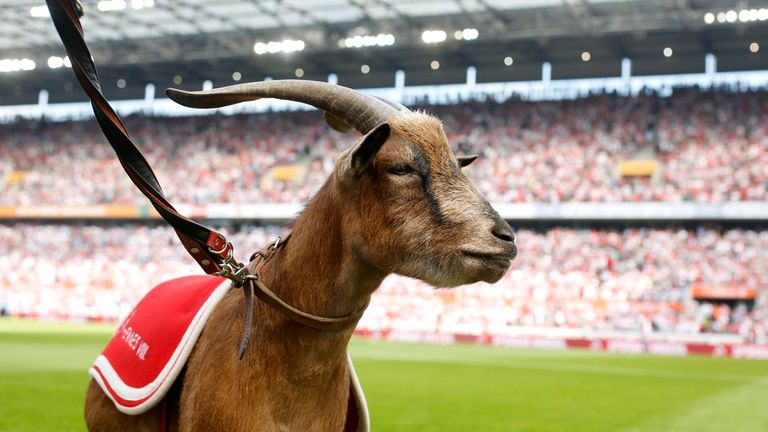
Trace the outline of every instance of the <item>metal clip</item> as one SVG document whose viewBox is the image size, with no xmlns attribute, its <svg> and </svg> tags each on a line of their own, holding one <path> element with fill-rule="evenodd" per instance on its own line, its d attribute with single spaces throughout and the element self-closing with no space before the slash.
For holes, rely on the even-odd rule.
<svg viewBox="0 0 768 432">
<path fill-rule="evenodd" d="M 253 279 L 255 275 L 251 275 L 245 265 L 235 260 L 233 254 L 233 249 L 229 248 L 227 255 L 219 264 L 221 270 L 213 274 L 232 280 L 236 287 L 242 286 L 247 279 Z M 209 252 L 216 254 L 216 251 L 209 248 Z M 218 253 L 224 252 L 229 244 L 224 248 Z"/>
</svg>

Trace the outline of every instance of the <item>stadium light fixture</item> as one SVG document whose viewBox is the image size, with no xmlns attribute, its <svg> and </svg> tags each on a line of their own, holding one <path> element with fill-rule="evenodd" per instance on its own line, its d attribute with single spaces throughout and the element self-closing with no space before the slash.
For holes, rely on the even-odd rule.
<svg viewBox="0 0 768 432">
<path fill-rule="evenodd" d="M 454 33 L 454 38 L 458 40 L 474 40 L 478 38 L 479 34 L 478 30 L 473 28 L 468 28 L 461 30 L 456 30 Z"/>
<path fill-rule="evenodd" d="M 510 66 L 513 65 L 514 61 L 514 60 L 512 57 L 508 56 L 504 58 L 504 63 L 506 66 Z"/>
<path fill-rule="evenodd" d="M 280 41 L 258 42 L 254 44 L 254 52 L 259 55 L 267 54 L 288 53 L 305 50 L 305 42 L 302 40 L 293 40 L 287 39 Z"/>
<path fill-rule="evenodd" d="M 36 63 L 32 60 L 27 58 L 17 59 L 13 59 L 9 58 L 7 59 L 0 59 L 0 72 L 4 73 L 8 73 L 22 71 L 30 71 L 36 69 Z"/>
<path fill-rule="evenodd" d="M 294 73 L 297 78 L 301 78 L 304 76 L 305 72 L 301 67 L 295 69 Z"/>
<path fill-rule="evenodd" d="M 360 69 L 362 74 L 368 74 L 370 71 L 370 66 L 366 64 L 363 64 Z"/>
<path fill-rule="evenodd" d="M 97 9 L 102 12 L 108 12 L 121 11 L 127 9 L 129 6 L 135 10 L 154 7 L 155 1 L 153 0 L 130 0 L 130 4 L 127 0 L 100 0 L 97 4 Z"/>
<path fill-rule="evenodd" d="M 240 72 L 236 71 L 232 74 L 232 79 L 235 81 L 240 81 L 242 77 L 242 75 Z"/>
<path fill-rule="evenodd" d="M 173 83 L 176 85 L 181 85 L 183 82 L 183 77 L 180 75 L 175 75 L 173 78 Z"/>
<path fill-rule="evenodd" d="M 665 47 L 663 50 L 663 55 L 668 58 L 672 56 L 673 55 L 673 51 L 672 48 L 669 47 Z"/>
<path fill-rule="evenodd" d="M 387 33 L 386 34 L 370 35 L 357 35 L 352 37 L 348 37 L 340 41 L 340 46 L 347 48 L 357 48 L 377 46 L 392 46 L 395 42 L 395 38 L 393 34 Z"/>
<path fill-rule="evenodd" d="M 738 16 L 738 20 L 741 22 L 747 22 L 749 19 L 749 10 L 743 9 L 739 11 Z"/>
<path fill-rule="evenodd" d="M 726 13 L 724 12 L 719 12 L 716 17 L 718 23 L 725 23 L 726 21 Z"/>
<path fill-rule="evenodd" d="M 749 50 L 751 53 L 755 53 L 759 52 L 760 47 L 758 43 L 756 42 L 752 42 L 749 46 Z"/>
<path fill-rule="evenodd" d="M 144 8 L 150 8 L 154 6 L 154 0 L 131 0 L 131 7 L 136 10 Z"/>
<path fill-rule="evenodd" d="M 97 9 L 102 12 L 108 12 L 124 10 L 127 6 L 125 0 L 102 0 L 97 3 Z"/>
<path fill-rule="evenodd" d="M 438 70 L 440 67 L 440 62 L 436 60 L 432 60 L 434 61 L 431 61 L 430 66 L 432 70 Z"/>
<path fill-rule="evenodd" d="M 116 81 L 116 86 L 121 89 L 125 88 L 126 86 L 126 80 L 122 78 L 121 78 Z"/>
<path fill-rule="evenodd" d="M 581 53 L 581 58 L 583 62 L 589 62 L 591 58 L 591 56 L 590 52 L 586 51 L 585 51 Z"/>
<path fill-rule="evenodd" d="M 768 8 L 761 8 L 759 9 L 753 8 L 751 9 L 746 9 L 722 11 L 716 14 L 713 12 L 709 12 L 704 15 L 704 22 L 707 24 L 712 24 L 716 21 L 719 23 L 734 23 L 738 21 L 743 23 L 768 20 Z"/>
<path fill-rule="evenodd" d="M 51 56 L 47 61 L 48 67 L 52 69 L 57 69 L 63 67 L 71 68 L 72 66 L 71 62 L 68 56 L 63 57 L 55 56 Z"/>
<path fill-rule="evenodd" d="M 427 44 L 431 44 L 444 42 L 447 37 L 446 32 L 442 30 L 427 30 L 422 33 L 422 41 Z"/>
<path fill-rule="evenodd" d="M 30 8 L 30 14 L 32 17 L 41 18 L 49 17 L 50 13 L 47 7 L 48 6 L 34 6 Z"/>
</svg>

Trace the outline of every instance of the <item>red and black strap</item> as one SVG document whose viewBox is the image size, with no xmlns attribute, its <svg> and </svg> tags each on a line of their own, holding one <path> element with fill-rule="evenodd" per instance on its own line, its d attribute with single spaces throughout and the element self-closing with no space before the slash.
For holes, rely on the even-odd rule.
<svg viewBox="0 0 768 432">
<path fill-rule="evenodd" d="M 166 198 L 153 171 L 141 153 L 132 142 L 122 122 L 102 93 L 100 81 L 92 57 L 83 37 L 83 31 L 79 18 L 82 14 L 82 9 L 77 0 L 46 0 L 53 21 L 66 49 L 76 76 L 90 99 L 97 120 L 102 130 L 118 157 L 121 164 L 132 181 L 149 200 L 161 216 L 173 227 L 184 246 L 206 273 L 220 275 L 231 279 L 235 286 L 243 287 L 246 300 L 246 316 L 239 354 L 241 359 L 248 345 L 253 311 L 253 295 L 255 294 L 267 304 L 299 323 L 318 330 L 336 331 L 354 326 L 361 316 L 364 308 L 342 317 L 327 318 L 309 314 L 292 307 L 283 301 L 263 284 L 259 277 L 260 269 L 255 269 L 255 274 L 233 258 L 233 248 L 223 235 L 179 214 Z M 261 254 L 264 264 L 278 248 L 280 244 L 276 243 Z"/>
<path fill-rule="evenodd" d="M 227 270 L 224 265 L 226 261 L 232 262 L 232 246 L 223 235 L 196 222 L 182 215 L 168 202 L 152 169 L 141 153 L 131 140 L 120 118 L 101 92 L 101 83 L 93 59 L 83 37 L 83 29 L 79 18 L 82 14 L 81 5 L 75 0 L 47 0 L 47 4 L 55 26 L 70 59 L 74 73 L 91 101 L 96 118 L 104 134 L 119 158 L 121 164 L 132 181 L 149 200 L 157 211 L 174 229 L 185 248 L 207 274 L 219 273 Z"/>
</svg>

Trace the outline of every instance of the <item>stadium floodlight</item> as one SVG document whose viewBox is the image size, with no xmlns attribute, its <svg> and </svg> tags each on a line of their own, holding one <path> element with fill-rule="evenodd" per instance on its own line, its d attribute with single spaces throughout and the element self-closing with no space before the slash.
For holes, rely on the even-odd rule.
<svg viewBox="0 0 768 432">
<path fill-rule="evenodd" d="M 47 61 L 48 67 L 52 69 L 57 69 L 63 67 L 71 68 L 72 66 L 71 62 L 68 56 L 63 57 L 55 56 L 51 56 Z"/>
<path fill-rule="evenodd" d="M 49 17 L 50 13 L 47 7 L 48 6 L 34 6 L 30 8 L 30 15 L 33 17 L 40 18 Z"/>
<path fill-rule="evenodd" d="M 294 72 L 296 77 L 298 78 L 302 78 L 303 77 L 305 73 L 304 69 L 299 67 L 300 68 L 296 68 Z"/>
<path fill-rule="evenodd" d="M 760 47 L 758 43 L 756 42 L 752 42 L 749 46 L 749 51 L 752 53 L 756 53 L 759 51 Z"/>
<path fill-rule="evenodd" d="M 724 12 L 719 12 L 716 17 L 718 23 L 725 23 L 726 21 L 726 13 Z"/>
<path fill-rule="evenodd" d="M 116 81 L 116 86 L 121 89 L 125 88 L 127 83 L 126 84 L 126 80 L 122 78 L 121 78 Z"/>
<path fill-rule="evenodd" d="M 760 20 L 760 11 L 757 9 L 742 9 L 739 13 L 738 17 L 740 22 L 752 22 Z"/>
<path fill-rule="evenodd" d="M 589 62 L 591 58 L 591 56 L 590 52 L 586 51 L 585 51 L 581 53 L 581 58 L 583 62 Z"/>
<path fill-rule="evenodd" d="M 436 60 L 432 60 L 434 61 L 431 61 L 430 66 L 432 70 L 438 70 L 440 67 L 440 62 Z"/>
<path fill-rule="evenodd" d="M 458 40 L 476 40 L 479 35 L 478 30 L 473 28 L 467 28 L 462 30 L 456 30 L 454 33 L 454 38 Z"/>
<path fill-rule="evenodd" d="M 56 56 L 50 56 L 47 62 L 48 66 L 48 67 L 52 69 L 56 69 L 60 68 L 64 66 L 64 59 L 60 57 Z"/>
<path fill-rule="evenodd" d="M 446 32 L 442 30 L 427 30 L 422 33 L 422 42 L 429 44 L 440 43 L 446 40 L 447 36 Z"/>
<path fill-rule="evenodd" d="M 395 42 L 395 38 L 393 34 L 385 33 L 387 34 L 369 35 L 357 35 L 352 37 L 348 37 L 340 41 L 340 46 L 347 48 L 356 48 L 378 46 L 392 46 Z"/>
<path fill-rule="evenodd" d="M 301 40 L 293 40 L 287 39 L 280 41 L 258 42 L 254 44 L 254 52 L 259 55 L 267 54 L 288 53 L 305 50 L 305 42 Z"/>
<path fill-rule="evenodd" d="M 125 0 L 100 0 L 97 4 L 97 9 L 102 12 L 108 12 L 121 11 L 127 9 L 129 6 L 129 2 Z M 155 1 L 153 0 L 130 0 L 130 7 L 135 10 L 154 7 Z"/>
<path fill-rule="evenodd" d="M 0 59 L 0 72 L 4 73 L 8 73 L 22 71 L 30 71 L 36 69 L 36 63 L 32 60 L 27 58 L 17 59 L 12 59 Z"/>
<path fill-rule="evenodd" d="M 240 81 L 242 77 L 242 75 L 240 72 L 236 71 L 232 74 L 232 77 L 233 81 Z"/>
<path fill-rule="evenodd" d="M 768 20 L 768 8 L 762 8 L 758 10 L 758 20 L 760 21 L 764 21 Z"/>
<path fill-rule="evenodd" d="M 464 40 L 474 40 L 478 38 L 479 34 L 478 30 L 473 28 L 468 28 L 463 30 L 462 31 L 462 35 Z"/>
<path fill-rule="evenodd" d="M 749 10 L 745 9 L 743 9 L 739 11 L 738 16 L 738 20 L 741 22 L 745 22 L 749 21 Z"/>
<path fill-rule="evenodd" d="M 673 51 L 672 48 L 669 47 L 665 47 L 663 50 L 663 55 L 668 58 L 672 56 L 673 55 Z"/>
<path fill-rule="evenodd" d="M 508 56 L 504 58 L 504 63 L 506 66 L 510 66 L 514 63 L 514 59 L 512 57 Z"/>
<path fill-rule="evenodd" d="M 97 4 L 97 9 L 102 12 L 107 12 L 123 10 L 127 7 L 125 0 L 100 0 Z"/>
<path fill-rule="evenodd" d="M 368 74 L 370 71 L 370 66 L 366 64 L 363 64 L 361 67 L 361 72 L 364 74 Z"/>
<path fill-rule="evenodd" d="M 150 8 L 154 6 L 154 0 L 131 0 L 131 7 L 136 10 L 144 8 Z"/>
<path fill-rule="evenodd" d="M 703 19 L 706 24 L 713 24 L 715 21 L 715 15 L 711 12 L 709 12 L 705 14 Z"/>
<path fill-rule="evenodd" d="M 738 13 L 734 10 L 730 10 L 726 12 L 725 16 L 728 23 L 732 23 L 738 20 Z"/>
</svg>

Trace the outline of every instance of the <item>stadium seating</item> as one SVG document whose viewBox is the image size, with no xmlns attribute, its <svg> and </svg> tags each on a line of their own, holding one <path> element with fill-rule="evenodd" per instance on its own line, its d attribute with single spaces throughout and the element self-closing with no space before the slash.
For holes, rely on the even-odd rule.
<svg viewBox="0 0 768 432">
<path fill-rule="evenodd" d="M 669 97 L 646 95 L 628 98 L 605 94 L 570 101 L 530 102 L 511 100 L 504 103 L 475 102 L 443 107 L 425 107 L 443 120 L 449 141 L 458 153 L 479 153 L 482 157 L 467 172 L 490 202 L 548 202 L 683 201 L 712 202 L 768 200 L 768 126 L 762 119 L 768 117 L 768 91 L 745 92 L 681 90 Z M 172 202 L 192 204 L 282 202 L 305 202 L 320 186 L 332 168 L 337 153 L 354 141 L 355 135 L 340 135 L 327 128 L 315 112 L 179 118 L 133 118 L 126 121 L 129 131 L 148 156 Z M 39 205 L 136 204 L 145 202 L 123 173 L 94 121 L 45 124 L 24 121 L 0 127 L 0 202 L 10 206 Z M 621 175 L 621 164 L 640 159 L 649 175 Z"/>
<path fill-rule="evenodd" d="M 389 329 L 434 331 L 441 326 L 459 325 L 482 330 L 508 326 L 691 334 L 704 333 L 733 334 L 758 343 L 768 343 L 768 290 L 760 289 L 750 311 L 745 303 L 694 302 L 690 289 L 700 283 L 719 286 L 764 287 L 768 277 L 765 254 L 768 249 L 768 232 L 733 229 L 721 232 L 714 230 L 630 229 L 608 230 L 557 228 L 541 232 L 519 229 L 517 235 L 520 253 L 511 270 L 497 285 L 479 284 L 436 292 L 421 282 L 397 276 L 389 277 L 375 294 L 360 328 L 371 330 Z M 7 245 L 6 253 L 0 255 L 0 266 L 16 270 L 0 273 L 0 305 L 14 315 L 76 319 L 117 320 L 151 287 L 173 276 L 200 272 L 195 263 L 182 252 L 170 227 L 139 224 L 102 225 L 18 224 L 0 225 L 0 244 Z M 281 232 L 281 227 L 246 227 L 224 230 L 243 256 L 261 247 Z"/>
</svg>

